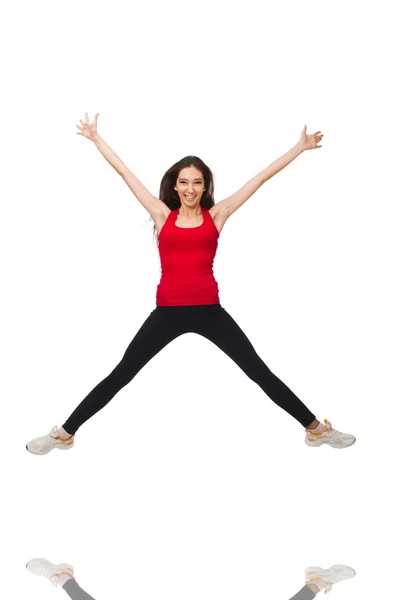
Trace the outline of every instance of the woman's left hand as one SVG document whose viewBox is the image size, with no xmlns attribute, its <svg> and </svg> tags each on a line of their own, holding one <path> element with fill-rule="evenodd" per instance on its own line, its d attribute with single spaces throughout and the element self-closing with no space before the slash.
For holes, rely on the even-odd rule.
<svg viewBox="0 0 397 600">
<path fill-rule="evenodd" d="M 300 143 L 302 150 L 313 149 L 323 147 L 317 144 L 322 140 L 323 136 L 320 131 L 318 131 L 312 134 L 307 134 L 307 126 L 305 125 L 303 130 L 301 134 Z"/>
</svg>

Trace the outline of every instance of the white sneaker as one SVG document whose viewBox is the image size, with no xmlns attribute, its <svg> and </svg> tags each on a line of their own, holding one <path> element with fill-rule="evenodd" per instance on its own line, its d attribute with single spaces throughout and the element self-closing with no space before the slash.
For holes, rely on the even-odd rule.
<svg viewBox="0 0 397 600">
<path fill-rule="evenodd" d="M 337 583 L 354 577 L 356 574 L 353 568 L 345 565 L 334 565 L 327 569 L 323 569 L 317 566 L 307 568 L 305 571 L 306 580 L 306 584 L 316 579 L 320 579 L 326 583 L 326 588 L 324 589 L 324 593 L 331 591 L 333 585 Z"/>
<path fill-rule="evenodd" d="M 44 558 L 37 558 L 33 559 L 26 564 L 26 568 L 32 573 L 39 576 L 43 576 L 47 578 L 52 584 L 52 585 L 57 586 L 59 574 L 65 573 L 69 575 L 74 579 L 74 570 L 73 566 L 66 563 L 63 563 L 56 565 L 53 564 Z"/>
<path fill-rule="evenodd" d="M 355 443 L 356 439 L 353 435 L 341 432 L 333 428 L 330 422 L 325 418 L 324 423 L 327 428 L 323 433 L 316 434 L 306 429 L 305 443 L 309 446 L 319 446 L 323 444 L 328 444 L 333 447 L 339 449 L 349 447 Z"/>
<path fill-rule="evenodd" d="M 42 455 L 46 454 L 55 448 L 64 450 L 72 448 L 74 444 L 74 434 L 69 438 L 65 440 L 61 439 L 58 434 L 58 430 L 56 426 L 54 426 L 51 431 L 48 435 L 31 440 L 26 446 L 26 449 L 30 452 L 34 454 Z"/>
</svg>

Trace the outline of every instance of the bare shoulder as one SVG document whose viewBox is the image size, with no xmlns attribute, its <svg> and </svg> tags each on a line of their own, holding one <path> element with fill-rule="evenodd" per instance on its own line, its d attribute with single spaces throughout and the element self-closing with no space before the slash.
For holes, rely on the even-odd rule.
<svg viewBox="0 0 397 600">
<path fill-rule="evenodd" d="M 161 214 L 167 218 L 171 211 L 171 210 L 164 202 L 160 200 L 161 205 L 160 206 L 160 214 Z"/>
<path fill-rule="evenodd" d="M 210 214 L 219 233 L 220 233 L 228 217 L 228 212 L 227 214 L 225 203 L 222 201 L 215 204 L 209 211 Z"/>
<path fill-rule="evenodd" d="M 223 215 L 224 217 L 227 213 L 228 207 L 228 199 L 226 199 L 216 203 L 209 211 L 212 217 L 214 218 L 219 215 Z"/>
<path fill-rule="evenodd" d="M 168 216 L 171 212 L 170 208 L 163 202 L 159 200 L 160 204 L 158 204 L 159 210 L 158 210 L 152 214 L 152 216 L 157 232 L 158 236 Z"/>
</svg>

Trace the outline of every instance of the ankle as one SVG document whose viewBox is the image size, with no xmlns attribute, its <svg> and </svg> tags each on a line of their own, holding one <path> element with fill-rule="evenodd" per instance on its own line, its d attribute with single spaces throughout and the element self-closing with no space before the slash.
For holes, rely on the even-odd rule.
<svg viewBox="0 0 397 600">
<path fill-rule="evenodd" d="M 311 579 L 307 583 L 306 581 L 306 586 L 310 588 L 315 594 L 319 593 L 322 590 L 326 588 L 326 582 L 320 578 L 319 577 Z"/>
<path fill-rule="evenodd" d="M 63 427 L 57 427 L 57 432 L 59 437 L 63 440 L 64 440 L 68 439 L 72 437 L 72 434 L 68 433 Z"/>
<path fill-rule="evenodd" d="M 320 423 L 316 426 L 310 426 L 307 428 L 306 429 L 312 433 L 313 433 L 317 434 L 322 433 L 327 430 L 326 424 Z"/>
<path fill-rule="evenodd" d="M 63 587 L 64 584 L 69 580 L 73 578 L 72 576 L 65 572 L 62 572 L 58 577 L 58 578 L 57 582 L 59 586 Z"/>
</svg>

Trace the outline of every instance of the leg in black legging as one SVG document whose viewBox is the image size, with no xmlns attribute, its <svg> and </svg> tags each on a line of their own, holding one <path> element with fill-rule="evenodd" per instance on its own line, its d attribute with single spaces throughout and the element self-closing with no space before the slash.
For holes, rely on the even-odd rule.
<svg viewBox="0 0 397 600">
<path fill-rule="evenodd" d="M 239 326 L 224 308 L 220 306 L 211 312 L 211 318 L 202 319 L 197 332 L 211 341 L 223 351 L 245 372 L 247 376 L 258 384 L 261 388 L 273 401 L 301 423 L 305 428 L 317 418 L 303 403 L 277 376 L 273 374 L 257 353 L 250 341 Z"/>
<path fill-rule="evenodd" d="M 312 600 L 315 598 L 316 594 L 306 585 L 302 587 L 302 588 L 298 593 L 293 596 L 290 600 Z"/>
<path fill-rule="evenodd" d="M 63 429 L 70 434 L 74 434 L 80 426 L 105 406 L 124 386 L 128 384 L 147 363 L 170 342 L 180 335 L 185 332 L 183 319 L 179 319 L 176 313 L 171 314 L 157 307 L 149 316 L 143 324 L 127 348 L 121 361 L 108 376 L 99 383 L 84 399 L 74 411 L 63 425 Z"/>
<path fill-rule="evenodd" d="M 69 579 L 63 586 L 63 588 L 67 593 L 72 600 L 94 600 L 94 598 L 83 590 L 77 583 L 74 579 Z M 305 585 L 298 593 L 293 596 L 290 600 L 313 600 L 316 595 L 310 588 Z"/>
<path fill-rule="evenodd" d="M 68 579 L 62 587 L 70 597 L 73 600 L 96 600 L 81 588 L 77 583 L 75 579 Z"/>
</svg>

